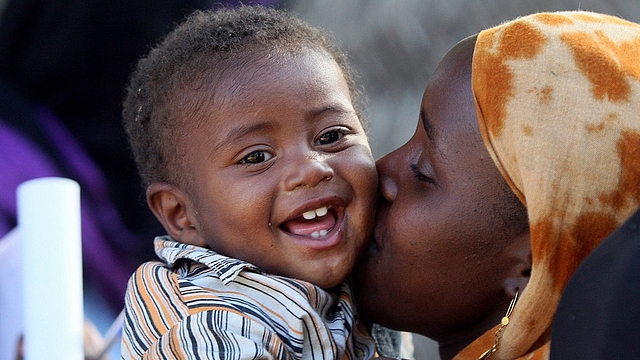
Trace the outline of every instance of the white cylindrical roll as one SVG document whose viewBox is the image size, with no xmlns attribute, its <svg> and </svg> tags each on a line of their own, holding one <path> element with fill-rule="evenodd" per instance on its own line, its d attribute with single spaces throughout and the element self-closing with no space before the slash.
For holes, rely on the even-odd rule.
<svg viewBox="0 0 640 360">
<path fill-rule="evenodd" d="M 23 287 L 25 343 L 25 360 L 45 359 L 78 360 L 84 359 L 83 344 L 83 303 L 80 198 L 80 187 L 75 181 L 63 178 L 40 178 L 27 181 L 19 186 L 17 192 L 18 218 L 18 226 L 22 240 Z"/>
</svg>

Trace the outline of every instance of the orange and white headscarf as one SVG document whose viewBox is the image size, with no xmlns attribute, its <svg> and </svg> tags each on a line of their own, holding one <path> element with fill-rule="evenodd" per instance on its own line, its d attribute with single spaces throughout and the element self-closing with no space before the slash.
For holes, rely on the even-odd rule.
<svg viewBox="0 0 640 360">
<path fill-rule="evenodd" d="M 573 272 L 588 254 L 608 235 L 634 213 L 640 204 L 640 25 L 611 16 L 580 11 L 535 14 L 517 19 L 479 33 L 475 47 L 472 69 L 472 85 L 482 135 L 494 161 L 515 192 L 527 207 L 529 216 L 533 265 L 529 284 L 519 298 L 492 359 L 548 359 L 551 325 L 562 291 Z M 495 327 L 459 353 L 458 359 L 475 359 L 494 344 Z"/>
</svg>

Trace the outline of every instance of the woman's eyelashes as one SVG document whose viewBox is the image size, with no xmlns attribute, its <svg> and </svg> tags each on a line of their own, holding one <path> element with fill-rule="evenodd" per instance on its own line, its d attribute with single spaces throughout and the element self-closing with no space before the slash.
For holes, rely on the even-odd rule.
<svg viewBox="0 0 640 360">
<path fill-rule="evenodd" d="M 434 184 L 434 180 L 430 177 L 423 174 L 418 168 L 417 164 L 411 164 L 410 167 L 416 179 L 420 180 L 419 181 L 431 184 Z"/>
</svg>

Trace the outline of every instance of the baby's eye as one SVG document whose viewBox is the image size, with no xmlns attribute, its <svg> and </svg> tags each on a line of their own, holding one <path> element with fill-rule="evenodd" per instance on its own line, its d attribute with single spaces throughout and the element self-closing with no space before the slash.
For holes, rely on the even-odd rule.
<svg viewBox="0 0 640 360">
<path fill-rule="evenodd" d="M 256 164 L 261 163 L 267 161 L 273 157 L 273 155 L 268 152 L 264 151 L 254 151 L 246 156 L 240 160 L 239 164 Z"/>
<path fill-rule="evenodd" d="M 339 140 L 343 137 L 344 137 L 344 131 L 342 131 L 338 129 L 334 129 L 329 131 L 328 131 L 321 135 L 317 140 L 320 145 L 324 145 L 333 143 Z"/>
</svg>

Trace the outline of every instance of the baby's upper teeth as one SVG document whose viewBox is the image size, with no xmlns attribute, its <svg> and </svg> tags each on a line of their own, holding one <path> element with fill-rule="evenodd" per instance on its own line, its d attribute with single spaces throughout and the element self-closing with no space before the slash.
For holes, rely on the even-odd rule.
<svg viewBox="0 0 640 360">
<path fill-rule="evenodd" d="M 315 210 L 316 215 L 320 217 L 325 216 L 327 214 L 328 210 L 326 206 L 324 206 L 320 208 Z"/>
<path fill-rule="evenodd" d="M 317 216 L 321 217 L 326 215 L 328 212 L 327 206 L 323 206 L 323 207 L 313 210 L 308 211 L 303 213 L 303 218 L 307 220 L 309 220 L 313 219 Z"/>
</svg>

